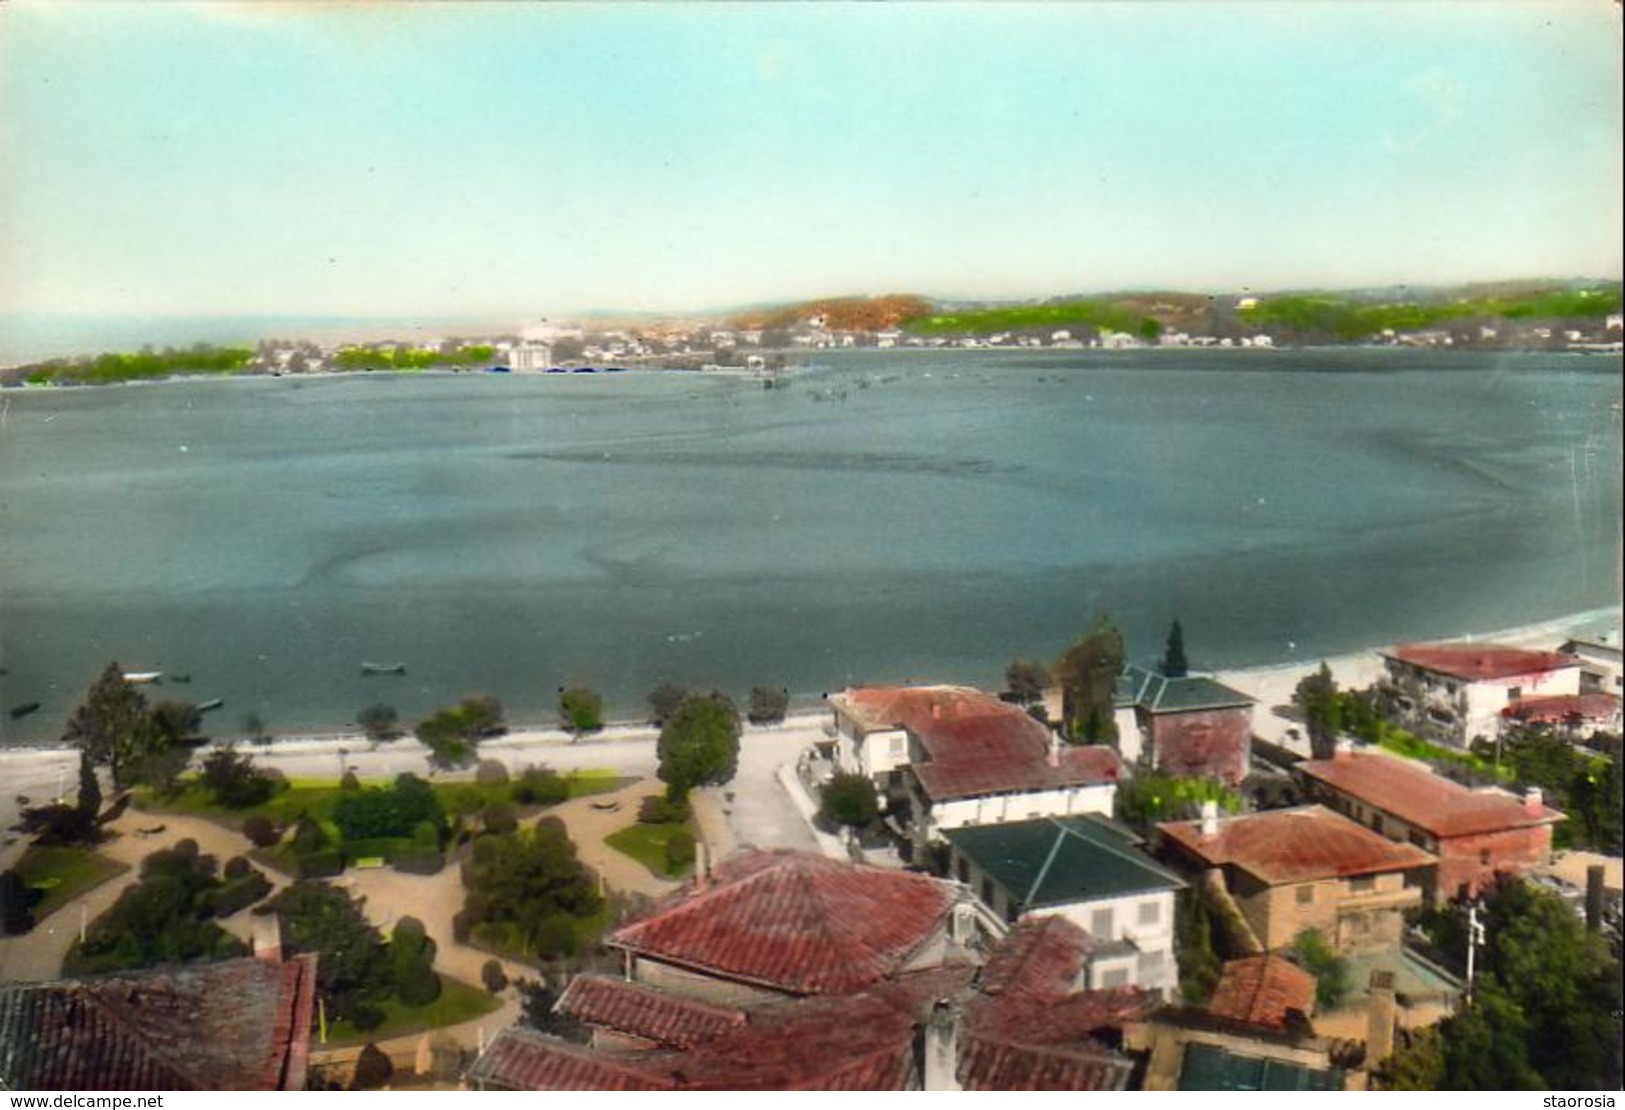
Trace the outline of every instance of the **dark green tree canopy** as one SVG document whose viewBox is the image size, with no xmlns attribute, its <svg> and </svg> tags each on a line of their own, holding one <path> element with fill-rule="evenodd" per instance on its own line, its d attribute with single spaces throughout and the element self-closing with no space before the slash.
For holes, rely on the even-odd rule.
<svg viewBox="0 0 1625 1110">
<path fill-rule="evenodd" d="M 342 793 L 334 807 L 334 820 L 346 840 L 411 836 L 420 824 L 427 823 L 438 829 L 444 827 L 444 813 L 438 796 L 430 785 L 416 775 L 401 773 L 388 787 L 371 787 Z"/>
<path fill-rule="evenodd" d="M 1164 655 L 1158 667 L 1163 675 L 1170 678 L 1182 678 L 1188 674 L 1189 668 L 1185 651 L 1183 632 L 1180 622 L 1176 620 L 1171 624 Z"/>
<path fill-rule="evenodd" d="M 1116 686 L 1124 665 L 1125 647 L 1121 633 L 1105 615 L 1098 615 L 1088 633 L 1067 650 L 1057 665 L 1056 674 L 1062 689 L 1064 723 L 1070 737 L 1093 742 L 1111 739 L 1115 734 L 1114 716 Z"/>
<path fill-rule="evenodd" d="M 602 699 L 596 692 L 585 686 L 571 686 L 560 691 L 559 702 L 559 714 L 562 727 L 577 734 L 602 730 L 604 723 Z"/>
<path fill-rule="evenodd" d="M 646 699 L 650 709 L 650 722 L 657 726 L 663 725 L 677 709 L 689 696 L 689 691 L 682 687 L 669 683 L 662 683 L 649 693 Z"/>
<path fill-rule="evenodd" d="M 1328 665 L 1323 661 L 1318 672 L 1306 676 L 1298 683 L 1293 695 L 1293 701 L 1303 715 L 1313 758 L 1319 760 L 1332 758 L 1335 753 L 1336 742 L 1343 729 L 1342 704 L 1336 682 Z"/>
<path fill-rule="evenodd" d="M 377 703 L 367 707 L 358 714 L 357 721 L 370 741 L 381 742 L 393 739 L 400 735 L 399 716 L 396 710 L 387 704 Z"/>
<path fill-rule="evenodd" d="M 710 695 L 689 697 L 662 727 L 657 746 L 659 763 L 658 776 L 674 794 L 681 795 L 700 785 L 725 783 L 733 778 L 737 765 L 741 728 L 738 712 L 727 696 L 714 692 Z"/>
<path fill-rule="evenodd" d="M 1040 703 L 1051 680 L 1050 672 L 1041 662 L 1017 658 L 1011 660 L 1004 671 L 1006 686 L 1010 700 L 1016 704 L 1027 706 Z"/>
<path fill-rule="evenodd" d="M 747 714 L 749 721 L 754 724 L 766 724 L 782 722 L 788 711 L 790 698 L 788 690 L 781 687 L 756 686 L 752 688 Z"/>
<path fill-rule="evenodd" d="M 879 798 L 873 782 L 865 775 L 858 773 L 837 772 L 823 787 L 821 793 L 821 808 L 826 817 L 837 824 L 858 828 L 868 826 L 879 814 Z"/>
<path fill-rule="evenodd" d="M 269 904 L 279 918 L 282 938 L 294 951 L 319 953 L 317 985 L 326 1001 L 329 1017 L 348 1018 L 389 995 L 392 986 L 389 961 L 381 933 L 365 918 L 360 904 L 348 893 L 325 882 L 298 882 L 282 890 Z"/>
<path fill-rule="evenodd" d="M 164 738 L 153 722 L 146 700 L 138 690 L 126 680 L 118 663 L 112 661 L 88 690 L 83 701 L 70 716 L 63 738 L 64 742 L 87 752 L 96 764 L 110 766 L 115 788 L 125 786 L 128 769 L 151 751 L 164 745 Z"/>
</svg>

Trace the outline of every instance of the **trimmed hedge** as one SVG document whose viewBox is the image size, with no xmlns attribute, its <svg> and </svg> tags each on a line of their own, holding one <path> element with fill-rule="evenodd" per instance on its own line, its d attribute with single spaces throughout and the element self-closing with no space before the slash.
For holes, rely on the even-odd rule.
<svg viewBox="0 0 1625 1110">
<path fill-rule="evenodd" d="M 342 874 L 346 865 L 344 855 L 337 849 L 323 848 L 308 853 L 292 856 L 291 863 L 295 878 L 300 880 L 332 878 Z"/>
</svg>

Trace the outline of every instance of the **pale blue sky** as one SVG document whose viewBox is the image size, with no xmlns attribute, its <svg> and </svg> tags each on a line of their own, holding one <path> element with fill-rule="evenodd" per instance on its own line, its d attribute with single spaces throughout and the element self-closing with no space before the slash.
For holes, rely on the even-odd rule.
<svg viewBox="0 0 1625 1110">
<path fill-rule="evenodd" d="M 0 9 L 0 303 L 15 310 L 112 313 L 557 314 L 594 307 L 676 310 L 826 294 L 898 291 L 998 299 L 1152 286 L 1228 290 L 1553 276 L 1618 277 L 1621 269 L 1621 46 L 1619 10 L 1609 1 L 1505 3 L 794 4 L 410 5 L 19 3 Z"/>
</svg>

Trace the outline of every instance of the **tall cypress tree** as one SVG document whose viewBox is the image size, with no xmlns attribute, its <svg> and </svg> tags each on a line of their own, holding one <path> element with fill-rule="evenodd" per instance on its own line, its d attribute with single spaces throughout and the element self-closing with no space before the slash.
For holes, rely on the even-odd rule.
<svg viewBox="0 0 1625 1110">
<path fill-rule="evenodd" d="M 102 799 L 102 793 L 92 760 L 88 751 L 80 750 L 79 786 L 77 808 L 80 815 L 88 823 L 94 823 L 100 812 Z"/>
<path fill-rule="evenodd" d="M 1165 654 L 1160 666 L 1161 673 L 1168 678 L 1182 678 L 1188 674 L 1188 662 L 1185 652 L 1182 628 L 1179 621 L 1175 620 L 1171 626 L 1167 641 Z"/>
</svg>

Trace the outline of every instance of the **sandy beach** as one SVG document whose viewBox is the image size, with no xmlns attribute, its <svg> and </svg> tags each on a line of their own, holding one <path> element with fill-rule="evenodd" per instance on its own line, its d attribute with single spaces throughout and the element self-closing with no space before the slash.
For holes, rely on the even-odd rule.
<svg viewBox="0 0 1625 1110">
<path fill-rule="evenodd" d="M 656 729 L 644 724 L 617 724 L 579 740 L 558 728 L 519 724 L 502 738 L 481 743 L 481 756 L 497 758 L 515 768 L 536 762 L 560 770 L 605 768 L 633 777 L 654 774 Z M 405 771 L 428 775 L 427 750 L 411 736 L 376 745 L 359 733 L 278 735 L 269 746 L 251 748 L 256 760 L 291 777 L 338 777 L 342 767 L 352 767 L 361 777 L 387 777 Z M 0 868 L 7 866 L 22 852 L 23 840 L 11 831 L 24 805 L 38 804 L 77 789 L 77 753 L 69 749 L 17 749 L 0 751 L 0 831 Z M 1299 724 L 1287 712 L 1296 683 L 1323 662 L 1316 658 L 1267 666 L 1215 672 L 1215 678 L 1257 699 L 1253 724 L 1254 734 L 1271 742 L 1292 744 L 1285 733 Z M 746 726 L 742 748 L 766 775 L 820 737 L 828 715 L 817 709 L 794 712 L 781 726 Z M 1620 609 L 1599 609 L 1524 626 L 1461 638 L 1534 647 L 1554 647 L 1569 638 L 1599 635 L 1620 629 Z M 1381 671 L 1380 647 L 1325 659 L 1337 682 L 1347 689 L 1370 685 Z M 765 841 L 777 832 L 769 827 L 758 839 Z"/>
</svg>

